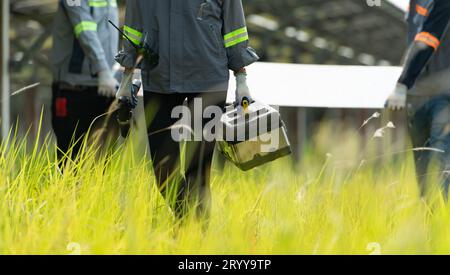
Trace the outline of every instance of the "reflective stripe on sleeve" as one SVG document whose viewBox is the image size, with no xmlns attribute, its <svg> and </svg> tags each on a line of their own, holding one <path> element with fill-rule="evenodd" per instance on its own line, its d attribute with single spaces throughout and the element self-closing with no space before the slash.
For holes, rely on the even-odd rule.
<svg viewBox="0 0 450 275">
<path fill-rule="evenodd" d="M 89 21 L 83 21 L 76 25 L 74 29 L 75 35 L 78 38 L 81 34 L 82 32 L 87 31 L 97 31 L 97 25 L 95 22 Z"/>
<path fill-rule="evenodd" d="M 104 7 L 108 6 L 108 1 L 106 0 L 89 0 L 88 3 L 90 7 Z"/>
<path fill-rule="evenodd" d="M 415 36 L 415 41 L 420 41 L 424 43 L 433 48 L 435 49 L 433 50 L 437 50 L 440 45 L 440 40 L 430 33 L 426 32 L 421 32 Z"/>
<path fill-rule="evenodd" d="M 143 35 L 142 33 L 126 25 L 124 27 L 124 31 L 125 35 L 127 35 L 134 44 L 139 45 L 141 44 L 141 42 Z"/>
<path fill-rule="evenodd" d="M 246 27 L 243 27 L 227 34 L 224 36 L 225 46 L 226 48 L 234 46 L 238 44 L 246 41 L 249 40 L 248 32 Z"/>
<path fill-rule="evenodd" d="M 427 8 L 426 10 L 426 8 L 421 6 L 418 4 L 416 4 L 416 11 L 419 15 L 424 16 L 428 16 L 429 12 Z"/>
</svg>

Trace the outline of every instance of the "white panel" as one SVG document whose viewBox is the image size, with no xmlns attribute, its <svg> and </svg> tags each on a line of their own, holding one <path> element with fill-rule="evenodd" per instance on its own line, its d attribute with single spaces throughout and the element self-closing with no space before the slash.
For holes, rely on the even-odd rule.
<svg viewBox="0 0 450 275">
<path fill-rule="evenodd" d="M 409 0 L 388 0 L 388 1 L 397 6 L 403 10 L 406 11 L 409 4 Z"/>
<path fill-rule="evenodd" d="M 392 92 L 401 73 L 401 67 L 342 66 L 309 65 L 270 63 L 258 62 L 248 67 L 248 83 L 254 98 L 271 105 L 298 107 L 354 108 L 378 109 L 383 107 L 388 96 Z M 230 88 L 228 96 L 228 102 L 234 101 L 234 92 L 235 88 L 234 77 L 230 81 Z"/>
</svg>

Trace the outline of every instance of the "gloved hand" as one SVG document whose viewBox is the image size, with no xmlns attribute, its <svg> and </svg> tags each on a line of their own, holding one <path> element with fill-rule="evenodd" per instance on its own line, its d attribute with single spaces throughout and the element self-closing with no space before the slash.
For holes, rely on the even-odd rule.
<svg viewBox="0 0 450 275">
<path fill-rule="evenodd" d="M 109 97 L 114 97 L 118 85 L 118 81 L 114 78 L 111 71 L 109 70 L 104 70 L 99 72 L 98 77 L 98 94 L 102 96 Z"/>
<path fill-rule="evenodd" d="M 391 94 L 386 102 L 385 107 L 386 107 L 392 110 L 400 110 L 404 108 L 405 108 L 406 104 L 407 94 L 408 89 L 407 86 L 401 83 L 398 83 L 393 93 Z"/>
<path fill-rule="evenodd" d="M 247 108 L 249 104 L 251 104 L 253 100 L 248 86 L 247 83 L 247 74 L 244 72 L 240 72 L 235 74 L 236 80 L 235 103 L 240 106 Z"/>
<path fill-rule="evenodd" d="M 136 81 L 133 84 L 133 76 L 134 70 L 132 69 L 126 68 L 121 81 L 120 87 L 117 92 L 116 96 L 118 104 L 117 115 L 117 121 L 120 127 L 121 135 L 124 139 L 129 135 L 132 122 L 133 118 L 133 109 L 137 107 L 138 101 L 137 94 L 139 89 L 141 85 L 140 81 Z"/>
<path fill-rule="evenodd" d="M 126 97 L 130 98 L 131 96 L 132 81 L 133 75 L 133 70 L 127 69 L 125 69 L 120 86 L 116 94 L 116 98 Z"/>
</svg>

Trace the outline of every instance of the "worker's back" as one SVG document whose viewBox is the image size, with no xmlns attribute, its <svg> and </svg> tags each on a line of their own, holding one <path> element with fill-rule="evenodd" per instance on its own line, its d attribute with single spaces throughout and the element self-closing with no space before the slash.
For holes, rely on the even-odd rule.
<svg viewBox="0 0 450 275">
<path fill-rule="evenodd" d="M 186 93 L 227 91 L 229 82 L 229 69 L 235 71 L 252 63 L 259 59 L 254 50 L 248 47 L 249 39 L 241 0 L 212 0 L 208 1 L 196 0 L 147 0 L 143 1 L 135 0 L 126 0 L 127 7 L 124 31 L 137 46 L 143 38 L 150 48 L 159 55 L 159 63 L 156 67 L 144 61 L 142 65 L 142 77 L 145 90 L 163 93 Z M 116 59 L 123 67 L 133 67 L 135 62 L 135 47 L 130 43 L 125 43 L 125 50 L 118 55 Z"/>
</svg>

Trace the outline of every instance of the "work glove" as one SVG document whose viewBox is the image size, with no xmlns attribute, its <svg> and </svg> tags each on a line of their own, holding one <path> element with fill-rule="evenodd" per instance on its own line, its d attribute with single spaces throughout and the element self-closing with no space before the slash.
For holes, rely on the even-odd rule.
<svg viewBox="0 0 450 275">
<path fill-rule="evenodd" d="M 128 70 L 126 69 L 123 75 L 122 80 L 120 84 L 120 86 L 116 94 L 116 98 L 118 99 L 122 97 L 126 97 L 130 98 L 131 96 L 132 82 L 133 76 L 133 72 L 132 70 Z"/>
<path fill-rule="evenodd" d="M 99 72 L 98 77 L 98 94 L 101 96 L 110 97 L 114 97 L 115 94 L 117 89 L 118 83 L 116 79 L 113 76 L 112 72 L 109 70 L 104 70 Z"/>
<path fill-rule="evenodd" d="M 385 107 L 386 107 L 392 110 L 402 110 L 406 105 L 407 93 L 408 89 L 407 86 L 401 83 L 398 83 L 394 91 L 389 97 L 386 102 Z"/>
<path fill-rule="evenodd" d="M 121 83 L 119 88 L 116 94 L 116 98 L 120 101 L 125 101 L 129 102 L 129 103 L 133 109 L 137 106 L 138 102 L 138 94 L 139 90 L 141 87 L 141 82 L 137 80 L 133 81 L 134 72 L 131 70 L 126 69 L 123 75 Z"/>
<path fill-rule="evenodd" d="M 247 74 L 244 72 L 240 72 L 235 74 L 236 80 L 235 103 L 236 105 L 241 106 L 245 109 L 253 102 L 251 94 L 249 88 L 247 84 Z"/>
<path fill-rule="evenodd" d="M 116 95 L 117 100 L 118 104 L 117 115 L 117 121 L 119 125 L 122 138 L 126 138 L 129 134 L 133 118 L 133 109 L 135 109 L 138 103 L 137 95 L 141 85 L 140 81 L 135 81 L 133 84 L 133 70 L 126 69 L 123 75 L 121 83 Z"/>
</svg>

